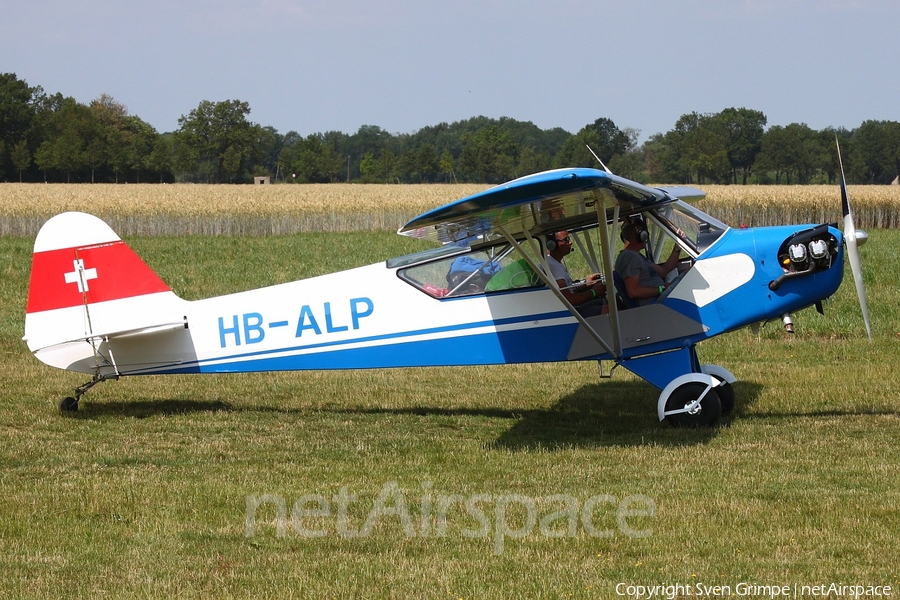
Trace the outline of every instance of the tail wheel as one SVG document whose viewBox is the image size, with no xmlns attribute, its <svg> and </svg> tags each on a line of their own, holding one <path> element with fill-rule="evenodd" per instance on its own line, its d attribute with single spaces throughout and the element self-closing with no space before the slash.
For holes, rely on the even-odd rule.
<svg viewBox="0 0 900 600">
<path fill-rule="evenodd" d="M 667 413 L 671 411 L 679 411 L 674 414 L 665 416 L 673 426 L 694 428 L 701 427 L 708 427 L 714 425 L 722 415 L 722 403 L 716 389 L 700 382 L 689 382 L 680 386 L 673 391 L 666 402 L 665 409 Z"/>
<path fill-rule="evenodd" d="M 58 408 L 61 413 L 67 413 L 76 412 L 78 409 L 78 400 L 73 397 L 65 397 L 60 400 L 58 404 Z"/>
</svg>

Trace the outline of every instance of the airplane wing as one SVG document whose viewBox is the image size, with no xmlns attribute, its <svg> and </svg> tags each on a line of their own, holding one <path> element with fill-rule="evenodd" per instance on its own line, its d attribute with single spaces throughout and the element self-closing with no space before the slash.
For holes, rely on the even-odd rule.
<svg viewBox="0 0 900 600">
<path fill-rule="evenodd" d="M 529 175 L 431 210 L 411 220 L 397 232 L 403 235 L 445 243 L 455 242 L 477 235 L 489 236 L 502 228 L 514 236 L 527 231 L 533 235 L 547 232 L 586 226 L 597 222 L 598 208 L 605 209 L 607 221 L 612 220 L 616 206 L 623 215 L 672 202 L 679 198 L 692 202 L 703 197 L 703 192 L 692 188 L 652 188 L 600 170 L 585 168 L 565 168 Z"/>
</svg>

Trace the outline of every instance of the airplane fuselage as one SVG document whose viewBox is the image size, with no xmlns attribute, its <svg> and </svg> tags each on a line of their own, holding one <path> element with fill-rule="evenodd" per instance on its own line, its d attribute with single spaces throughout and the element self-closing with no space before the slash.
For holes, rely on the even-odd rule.
<svg viewBox="0 0 900 600">
<path fill-rule="evenodd" d="M 257 371 L 475 365 L 612 358 L 595 342 L 585 339 L 578 322 L 546 287 L 451 298 L 434 298 L 398 277 L 397 269 L 379 263 L 347 271 L 199 301 L 170 300 L 151 310 L 165 310 L 156 320 L 171 322 L 183 320 L 186 325 L 137 336 L 112 338 L 101 342 L 97 351 L 109 362 L 103 370 L 124 375 L 167 373 L 227 373 Z M 842 280 L 842 253 L 830 268 L 786 281 L 774 292 L 768 286 L 785 273 L 777 258 L 779 245 L 803 227 L 771 227 L 728 231 L 701 255 L 660 303 L 620 312 L 625 358 L 663 351 L 799 310 L 833 294 Z M 93 373 L 98 360 L 88 344 L 80 344 L 81 355 L 73 358 L 71 346 L 60 357 L 59 367 Z M 608 315 L 590 318 L 590 323 L 603 336 L 611 335 Z M 91 307 L 94 328 L 102 330 L 107 309 L 101 304 Z M 120 302 L 114 311 L 129 310 Z M 840 241 L 840 232 L 833 228 L 831 233 Z"/>
</svg>

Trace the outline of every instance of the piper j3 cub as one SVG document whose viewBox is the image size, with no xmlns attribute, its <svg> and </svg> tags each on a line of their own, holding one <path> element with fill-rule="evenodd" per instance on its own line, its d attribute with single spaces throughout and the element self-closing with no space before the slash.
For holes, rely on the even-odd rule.
<svg viewBox="0 0 900 600">
<path fill-rule="evenodd" d="M 834 294 L 842 280 L 845 251 L 850 259 L 868 329 L 857 247 L 867 237 L 855 229 L 843 183 L 844 232 L 830 224 L 733 229 L 692 206 L 705 195 L 694 188 L 650 188 L 599 169 L 570 168 L 529 175 L 430 211 L 408 222 L 398 233 L 441 243 L 426 251 L 351 270 L 198 301 L 181 300 L 102 220 L 88 214 L 68 212 L 49 219 L 35 240 L 24 338 L 33 354 L 48 365 L 89 375 L 93 378 L 59 403 L 60 411 L 75 411 L 82 395 L 100 381 L 138 375 L 502 364 L 557 361 L 614 361 L 659 388 L 658 417 L 683 426 L 710 426 L 735 405 L 734 376 L 723 367 L 701 363 L 695 346 L 702 340 L 749 325 L 785 318 Z M 624 219 L 641 221 L 652 261 L 675 246 L 681 252 L 676 277 L 654 301 L 635 307 L 614 268 L 616 241 Z M 583 316 L 549 273 L 547 245 L 554 246 L 556 232 L 568 232 L 589 267 L 617 285 L 603 286 L 606 306 L 595 316 Z"/>
</svg>

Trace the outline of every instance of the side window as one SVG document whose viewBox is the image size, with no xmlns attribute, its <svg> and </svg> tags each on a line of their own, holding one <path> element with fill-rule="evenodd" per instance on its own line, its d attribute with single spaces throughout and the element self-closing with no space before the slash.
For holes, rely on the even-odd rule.
<svg viewBox="0 0 900 600">
<path fill-rule="evenodd" d="M 483 293 L 488 282 L 501 268 L 495 254 L 488 251 L 479 251 L 414 266 L 399 271 L 399 277 L 432 296 L 438 298 L 467 296 Z"/>
<path fill-rule="evenodd" d="M 520 255 L 507 247 L 495 247 L 413 266 L 402 269 L 398 272 L 399 277 L 435 298 L 445 298 L 469 296 L 489 292 L 496 292 L 514 289 L 544 286 L 541 280 Z"/>
<path fill-rule="evenodd" d="M 539 287 L 544 285 L 537 273 L 531 267 L 526 260 L 516 253 L 511 253 L 500 261 L 501 268 L 488 282 L 485 288 L 485 292 L 494 292 L 525 288 Z"/>
</svg>

